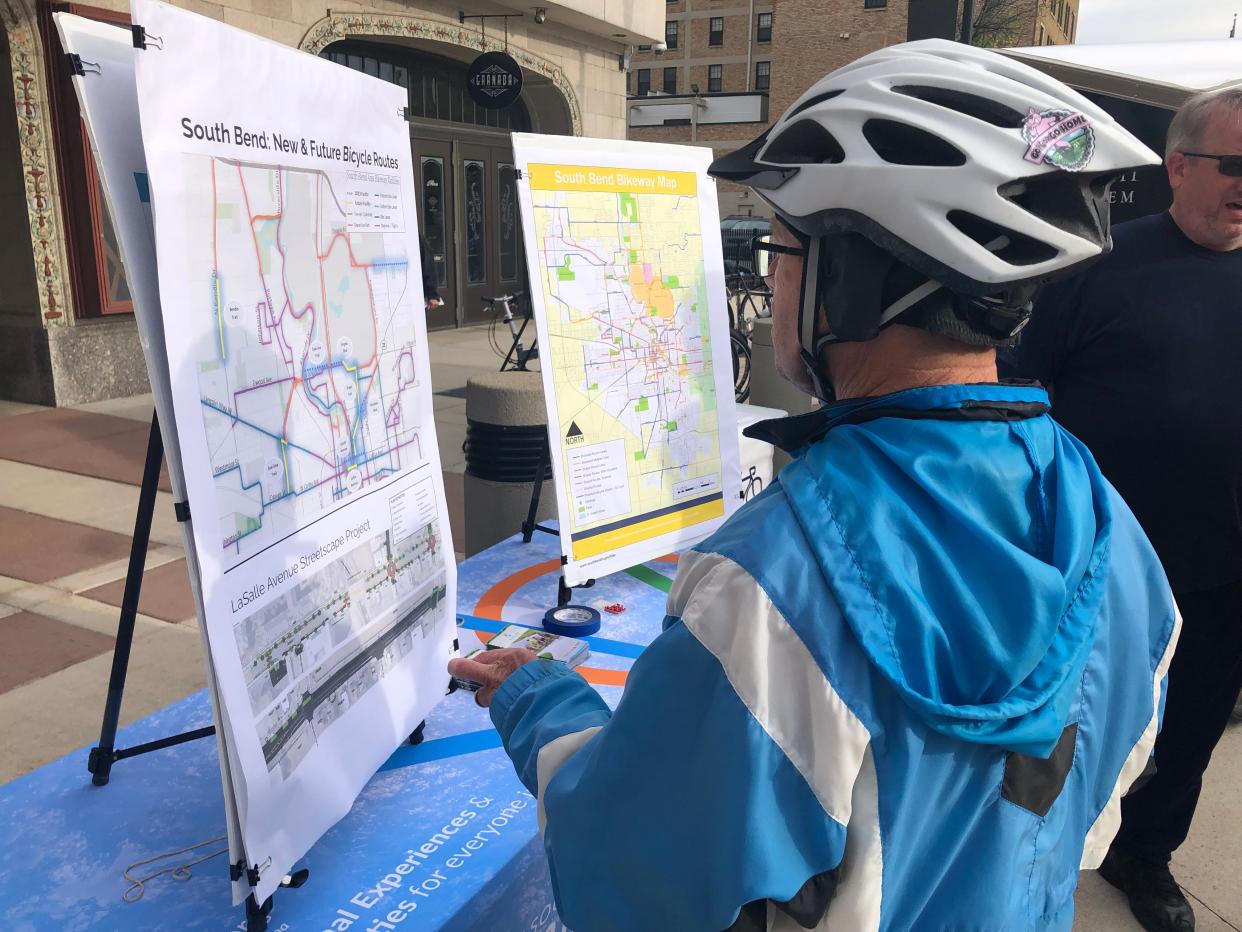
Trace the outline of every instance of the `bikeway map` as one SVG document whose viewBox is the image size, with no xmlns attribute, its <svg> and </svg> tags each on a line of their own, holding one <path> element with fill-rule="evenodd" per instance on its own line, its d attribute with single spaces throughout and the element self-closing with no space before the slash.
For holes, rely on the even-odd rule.
<svg viewBox="0 0 1242 932">
<path fill-rule="evenodd" d="M 730 373 L 722 386 L 721 369 L 731 370 L 728 336 L 712 324 L 725 316 L 709 283 L 705 252 L 703 180 L 692 164 L 653 168 L 567 163 L 562 153 L 556 162 L 529 161 L 523 173 L 528 192 L 532 289 L 543 309 L 540 346 L 558 470 L 563 546 L 566 556 L 591 576 L 626 567 L 705 534 L 735 508 L 736 490 L 723 478 L 737 476 L 737 469 L 721 466 L 737 455 Z"/>
</svg>

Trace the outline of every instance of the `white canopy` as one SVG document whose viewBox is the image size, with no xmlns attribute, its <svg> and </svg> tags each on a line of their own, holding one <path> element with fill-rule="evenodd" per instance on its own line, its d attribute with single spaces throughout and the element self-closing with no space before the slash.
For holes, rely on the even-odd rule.
<svg viewBox="0 0 1242 932">
<path fill-rule="evenodd" d="M 1055 45 L 1008 49 L 1004 53 L 1080 89 L 1143 102 L 1173 109 L 1194 93 L 1242 81 L 1242 39 L 1086 45 Z"/>
</svg>

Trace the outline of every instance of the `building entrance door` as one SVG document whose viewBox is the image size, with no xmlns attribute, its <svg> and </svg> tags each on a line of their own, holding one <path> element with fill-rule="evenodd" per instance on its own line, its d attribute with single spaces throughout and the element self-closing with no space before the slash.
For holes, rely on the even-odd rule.
<svg viewBox="0 0 1242 932">
<path fill-rule="evenodd" d="M 418 188 L 419 230 L 431 254 L 435 280 L 423 283 L 426 294 L 437 291 L 443 303 L 441 307 L 428 312 L 427 325 L 430 330 L 452 327 L 457 324 L 457 302 L 453 229 L 454 198 L 452 188 L 452 161 L 451 146 L 446 142 L 412 139 L 416 184 Z"/>
<path fill-rule="evenodd" d="M 333 43 L 320 56 L 406 88 L 419 228 L 430 249 L 435 270 L 435 286 L 445 306 L 428 313 L 428 327 L 434 329 L 491 321 L 481 298 L 526 289 L 510 132 L 530 130 L 532 121 L 522 100 L 505 110 L 486 110 L 475 105 L 466 88 L 467 66 L 462 62 L 415 49 L 352 39 Z"/>
<path fill-rule="evenodd" d="M 524 290 L 526 281 L 516 183 L 511 145 L 458 144 L 461 183 L 459 187 L 459 238 L 462 270 L 463 324 L 490 322 L 492 316 L 481 298 Z"/>
</svg>

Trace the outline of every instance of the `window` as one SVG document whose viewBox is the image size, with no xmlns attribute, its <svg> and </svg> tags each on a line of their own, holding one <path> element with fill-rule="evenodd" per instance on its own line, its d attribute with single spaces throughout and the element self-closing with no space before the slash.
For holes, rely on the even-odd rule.
<svg viewBox="0 0 1242 932">
<path fill-rule="evenodd" d="M 498 163 L 499 185 L 499 216 L 498 233 L 499 273 L 501 282 L 516 282 L 518 278 L 518 244 L 520 232 L 517 228 L 517 193 L 514 166 L 508 163 Z"/>
<path fill-rule="evenodd" d="M 1043 24 L 1040 24 L 1037 45 L 1044 45 L 1045 29 Z"/>
<path fill-rule="evenodd" d="M 771 63 L 767 61 L 756 62 L 755 78 L 754 89 L 760 91 L 766 91 L 770 89 L 770 75 Z"/>
<path fill-rule="evenodd" d="M 708 69 L 708 91 L 711 93 L 717 93 L 721 92 L 722 76 L 722 65 L 710 65 Z"/>
<path fill-rule="evenodd" d="M 663 70 L 663 89 L 665 93 L 672 94 L 677 94 L 677 67 L 665 67 Z"/>
<path fill-rule="evenodd" d="M 864 10 L 882 9 L 887 7 L 887 0 L 864 0 Z"/>
<path fill-rule="evenodd" d="M 422 180 L 422 217 L 420 231 L 425 237 L 432 255 L 437 287 L 443 288 L 447 286 L 447 267 L 445 217 L 445 200 L 448 194 L 445 186 L 444 159 L 437 157 L 425 156 L 421 158 Z"/>
<path fill-rule="evenodd" d="M 666 26 L 665 41 L 668 49 L 673 50 L 678 48 L 679 25 L 678 21 L 666 21 Z"/>
<path fill-rule="evenodd" d="M 645 96 L 649 94 L 651 85 L 651 70 L 646 68 L 637 70 L 637 81 L 636 94 L 639 96 Z"/>
<path fill-rule="evenodd" d="M 724 17 L 711 17 L 709 23 L 709 46 L 719 46 L 723 45 L 724 28 Z"/>
<path fill-rule="evenodd" d="M 466 228 L 465 234 L 466 252 L 467 284 L 485 284 L 488 278 L 486 245 L 484 232 L 485 226 L 486 187 L 485 162 L 478 160 L 465 160 L 464 167 Z"/>
<path fill-rule="evenodd" d="M 758 42 L 770 42 L 772 38 L 772 31 L 773 13 L 759 13 L 757 19 L 757 34 L 756 38 Z"/>
<path fill-rule="evenodd" d="M 520 101 L 503 110 L 488 110 L 476 106 L 466 90 L 467 67 L 460 62 L 421 53 L 413 54 L 392 46 L 379 47 L 362 42 L 345 41 L 334 43 L 320 53 L 321 57 L 357 71 L 377 76 L 407 90 L 410 117 L 464 123 L 506 131 L 513 130 L 523 131 L 530 126 L 524 105 Z"/>
<path fill-rule="evenodd" d="M 54 68 L 52 72 L 49 100 L 59 164 L 57 173 L 62 190 L 68 265 L 73 297 L 72 313 L 79 318 L 133 312 L 132 296 L 120 256 L 119 242 L 106 202 L 68 68 Z M 53 4 L 39 4 L 37 8 L 42 28 L 35 33 L 35 42 L 41 35 L 46 62 L 61 62 L 64 56 L 52 18 Z M 111 23 L 119 37 L 130 28 L 129 15 L 73 5 L 72 11 L 101 23 Z"/>
</svg>

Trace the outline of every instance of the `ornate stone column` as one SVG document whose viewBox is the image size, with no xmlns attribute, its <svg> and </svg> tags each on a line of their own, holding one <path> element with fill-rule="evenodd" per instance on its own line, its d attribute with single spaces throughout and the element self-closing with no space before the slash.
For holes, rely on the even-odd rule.
<svg viewBox="0 0 1242 932">
<path fill-rule="evenodd" d="M 46 328 L 72 324 L 72 296 L 68 273 L 66 240 L 55 163 L 54 140 L 42 46 L 34 0 L 0 0 L 0 14 L 8 41 L 14 86 L 21 166 L 25 188 L 41 318 Z"/>
</svg>

